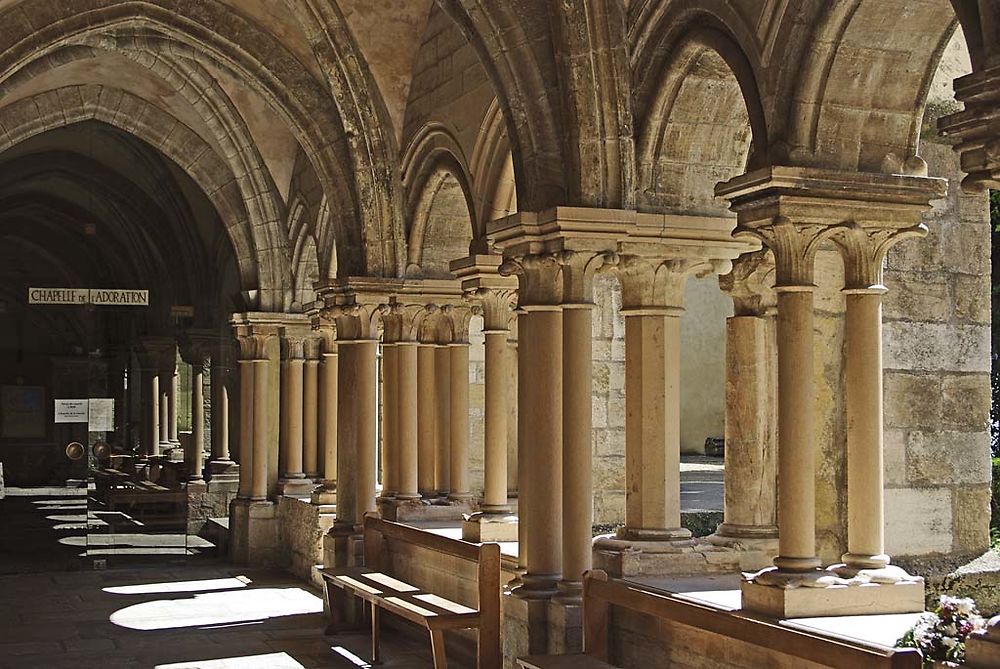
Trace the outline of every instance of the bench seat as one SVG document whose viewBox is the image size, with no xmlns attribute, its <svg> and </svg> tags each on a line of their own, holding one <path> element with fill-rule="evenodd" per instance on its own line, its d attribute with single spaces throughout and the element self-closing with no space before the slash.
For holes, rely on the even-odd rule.
<svg viewBox="0 0 1000 669">
<path fill-rule="evenodd" d="M 481 616 L 478 611 L 425 591 L 417 587 L 398 580 L 384 573 L 361 567 L 337 569 L 323 569 L 319 571 L 328 585 L 348 591 L 357 597 L 431 630 L 478 628 Z"/>
</svg>

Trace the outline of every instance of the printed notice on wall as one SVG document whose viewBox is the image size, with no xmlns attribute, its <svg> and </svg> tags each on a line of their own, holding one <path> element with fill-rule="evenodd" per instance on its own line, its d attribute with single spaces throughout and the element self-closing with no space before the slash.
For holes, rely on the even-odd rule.
<svg viewBox="0 0 1000 669">
<path fill-rule="evenodd" d="M 106 398 L 93 398 L 89 400 L 88 417 L 88 430 L 91 432 L 105 432 L 114 430 L 114 399 Z"/>
<path fill-rule="evenodd" d="M 89 419 L 89 400 L 85 399 L 56 399 L 54 402 L 54 423 L 87 423 Z"/>
</svg>

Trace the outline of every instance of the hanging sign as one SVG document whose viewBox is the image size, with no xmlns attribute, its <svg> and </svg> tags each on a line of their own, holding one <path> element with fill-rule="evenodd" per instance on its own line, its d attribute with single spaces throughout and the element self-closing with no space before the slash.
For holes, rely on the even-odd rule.
<svg viewBox="0 0 1000 669">
<path fill-rule="evenodd" d="M 54 423 L 87 423 L 89 420 L 89 400 L 85 399 L 56 399 L 54 402 Z"/>
<path fill-rule="evenodd" d="M 87 289 L 65 288 L 44 288 L 28 287 L 28 304 L 59 304 L 84 305 L 89 304 L 101 306 L 148 306 L 149 291 L 133 289 Z"/>
</svg>

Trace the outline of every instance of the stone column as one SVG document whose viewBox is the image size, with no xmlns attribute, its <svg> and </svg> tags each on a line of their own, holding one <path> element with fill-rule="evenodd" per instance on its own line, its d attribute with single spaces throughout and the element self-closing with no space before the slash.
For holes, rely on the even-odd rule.
<svg viewBox="0 0 1000 669">
<path fill-rule="evenodd" d="M 451 326 L 452 332 L 451 342 L 448 347 L 449 365 L 449 407 L 450 485 L 448 499 L 456 503 L 467 503 L 472 497 L 469 482 L 469 345 L 468 333 L 472 310 L 466 307 L 454 307 L 450 306 L 445 308 L 445 314 Z"/>
<path fill-rule="evenodd" d="M 168 386 L 168 439 L 171 445 L 175 447 L 179 445 L 178 430 L 178 405 L 179 383 L 179 372 L 175 362 Z"/>
<path fill-rule="evenodd" d="M 319 437 L 318 428 L 319 390 L 320 342 L 318 338 L 312 337 L 305 340 L 305 356 L 303 378 L 303 469 L 308 479 L 315 480 L 320 477 L 318 451 Z"/>
<path fill-rule="evenodd" d="M 208 357 L 207 341 L 202 337 L 185 332 L 180 350 L 182 358 L 191 368 L 191 423 L 192 437 L 189 451 L 185 451 L 184 458 L 188 475 L 190 481 L 203 481 L 202 473 L 205 445 L 204 370 Z"/>
<path fill-rule="evenodd" d="M 173 384 L 174 369 L 172 368 L 161 368 L 158 373 L 159 380 L 158 382 L 159 398 L 158 403 L 160 415 L 158 420 L 159 434 L 159 441 L 158 454 L 167 454 L 173 446 L 170 441 L 170 431 L 169 427 L 170 419 L 169 407 L 170 401 L 170 389 Z"/>
<path fill-rule="evenodd" d="M 437 385 L 435 377 L 435 346 L 422 340 L 417 348 L 418 384 L 417 409 L 418 413 L 418 489 L 422 497 L 430 498 L 435 497 L 437 432 L 436 427 L 436 405 L 435 396 Z"/>
<path fill-rule="evenodd" d="M 463 539 L 470 541 L 517 541 L 518 522 L 508 503 L 508 421 L 510 409 L 508 398 L 512 375 L 511 354 L 508 338 L 510 333 L 509 326 L 516 294 L 514 289 L 479 287 L 472 295 L 472 299 L 479 305 L 483 315 L 485 344 L 484 493 L 480 511 L 471 515 L 463 524 Z"/>
<path fill-rule="evenodd" d="M 846 566 L 837 570 L 844 576 L 853 576 L 862 570 L 890 571 L 905 579 L 908 574 L 896 568 L 886 569 L 891 559 L 884 552 L 882 308 L 882 296 L 887 290 L 882 282 L 884 258 L 891 246 L 901 239 L 926 234 L 922 227 L 906 229 L 880 228 L 864 228 L 855 223 L 838 227 L 833 237 L 838 244 L 844 259 L 846 308 L 845 321 L 845 381 L 847 436 L 848 540 L 848 551 L 843 557 Z"/>
<path fill-rule="evenodd" d="M 382 377 L 381 381 L 382 415 L 382 497 L 387 498 L 394 497 L 399 488 L 398 481 L 398 412 L 399 408 L 398 391 L 398 349 L 395 341 L 384 340 L 382 346 Z"/>
<path fill-rule="evenodd" d="M 160 456 L 160 403 L 159 378 L 156 371 L 143 369 L 146 380 L 144 388 L 146 412 L 146 424 L 144 451 L 146 455 Z"/>
<path fill-rule="evenodd" d="M 212 357 L 211 376 L 211 422 L 212 426 L 211 445 L 212 455 L 208 467 L 214 480 L 231 480 L 236 478 L 236 464 L 232 461 L 230 451 L 230 437 L 229 414 L 230 410 L 228 380 L 229 382 L 228 357 L 220 346 Z"/>
<path fill-rule="evenodd" d="M 253 417 L 253 370 L 253 359 L 254 351 L 252 338 L 248 336 L 239 337 L 241 353 L 238 363 L 240 375 L 240 424 L 238 448 L 239 466 L 239 484 L 237 498 L 249 499 L 251 494 L 252 479 Z"/>
<path fill-rule="evenodd" d="M 440 335 L 434 351 L 435 387 L 435 422 L 436 426 L 435 473 L 435 488 L 438 496 L 447 496 L 451 489 L 451 447 L 450 414 L 451 403 L 450 394 L 451 385 L 450 356 L 448 342 L 450 335 Z"/>
<path fill-rule="evenodd" d="M 559 584 L 558 601 L 569 604 L 581 604 L 583 573 L 591 568 L 593 548 L 593 498 L 592 469 L 593 435 L 592 431 L 593 383 L 592 363 L 593 357 L 593 277 L 596 270 L 604 264 L 604 254 L 584 252 L 563 252 L 560 257 L 562 268 L 562 295 L 563 401 L 562 422 L 563 442 L 562 465 L 562 526 L 563 530 L 562 547 L 563 577 Z"/>
<path fill-rule="evenodd" d="M 518 402 L 520 489 L 519 509 L 527 546 L 526 571 L 513 594 L 524 599 L 547 599 L 556 593 L 556 585 L 562 576 L 562 511 L 563 375 L 562 362 L 563 342 L 562 313 L 559 303 L 562 297 L 557 281 L 561 268 L 554 254 L 530 254 L 510 263 L 508 271 L 518 274 L 520 307 L 519 327 L 520 333 Z"/>
<path fill-rule="evenodd" d="M 659 542 L 688 542 L 692 534 L 681 526 L 680 505 L 680 318 L 683 311 L 683 290 L 687 279 L 698 266 L 695 261 L 662 261 L 631 256 L 621 258 L 619 273 L 622 289 L 622 312 L 625 318 L 626 484 L 626 522 L 617 535 L 624 540 Z"/>
<path fill-rule="evenodd" d="M 291 495 L 310 494 L 312 487 L 311 482 L 307 480 L 303 468 L 304 427 L 303 423 L 304 411 L 303 399 L 305 340 L 303 333 L 286 331 L 281 340 L 283 358 L 282 373 L 284 381 L 280 401 L 282 416 L 281 428 L 285 431 L 280 443 L 283 449 L 282 458 L 284 470 L 281 475 L 279 488 L 282 494 Z"/>
<path fill-rule="evenodd" d="M 268 496 L 268 440 L 270 424 L 268 418 L 268 401 L 270 378 L 267 358 L 259 357 L 251 361 L 253 382 L 252 389 L 252 442 L 250 499 L 254 501 L 265 501 Z M 264 355 L 262 349 L 259 354 Z"/>
<path fill-rule="evenodd" d="M 339 454 L 338 453 L 339 382 L 337 345 L 332 332 L 328 331 L 323 339 L 323 347 L 319 393 L 319 399 L 322 405 L 320 432 L 320 445 L 323 450 L 323 470 L 321 485 L 313 492 L 312 503 L 320 505 L 330 505 L 336 502 Z"/>
<path fill-rule="evenodd" d="M 418 480 L 418 360 L 418 344 L 414 341 L 407 341 L 397 344 L 398 385 L 397 444 L 398 482 L 397 499 L 405 501 L 420 499 Z"/>
<path fill-rule="evenodd" d="M 769 251 L 762 250 L 742 255 L 734 264 L 733 270 L 720 278 L 720 286 L 734 301 L 734 316 L 728 318 L 726 326 L 726 361 L 725 482 L 724 521 L 709 539 L 714 544 L 739 549 L 741 569 L 752 570 L 767 567 L 777 548 L 776 506 L 777 502 L 777 391 L 775 347 L 775 324 L 774 263 Z"/>
</svg>

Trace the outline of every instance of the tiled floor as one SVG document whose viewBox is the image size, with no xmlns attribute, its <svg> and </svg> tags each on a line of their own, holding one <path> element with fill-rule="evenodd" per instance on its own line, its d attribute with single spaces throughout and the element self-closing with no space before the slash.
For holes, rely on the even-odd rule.
<svg viewBox="0 0 1000 669">
<path fill-rule="evenodd" d="M 0 669 L 120 669 L 264 669 L 343 668 L 367 666 L 369 638 L 361 634 L 325 636 L 320 596 L 283 573 L 248 572 L 229 566 L 198 565 L 186 568 L 63 572 L 0 576 Z M 413 669 L 431 666 L 428 645 L 385 628 L 381 639 L 386 668 Z"/>
</svg>

